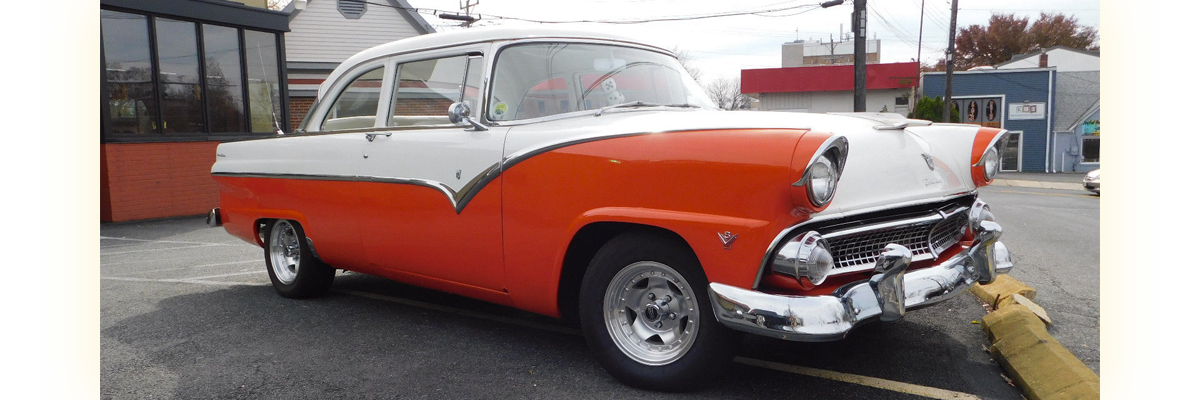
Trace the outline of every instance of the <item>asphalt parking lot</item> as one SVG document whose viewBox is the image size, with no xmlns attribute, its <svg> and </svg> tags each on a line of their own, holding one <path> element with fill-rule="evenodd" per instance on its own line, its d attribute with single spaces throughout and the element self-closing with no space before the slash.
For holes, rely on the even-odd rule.
<svg viewBox="0 0 1200 400">
<path fill-rule="evenodd" d="M 101 226 L 101 393 L 104 398 L 491 398 L 501 397 L 552 398 L 680 397 L 628 388 L 607 375 L 590 355 L 578 331 L 553 319 L 356 273 L 339 273 L 329 294 L 312 300 L 287 300 L 276 295 L 270 285 L 259 248 L 204 225 L 202 217 Z M 969 294 L 932 308 L 911 313 L 901 322 L 866 326 L 842 341 L 830 343 L 794 343 L 746 335 L 737 360 L 720 376 L 687 396 L 703 398 L 809 397 L 814 398 L 958 398 L 1019 399 L 1022 394 L 1005 380 L 999 367 L 984 350 L 987 340 L 977 324 L 985 309 Z M 1000 218 L 1044 218 L 1025 208 L 1056 207 L 1061 198 L 1013 188 L 984 188 Z M 1019 261 L 1044 265 L 1059 262 L 1053 250 L 1028 251 L 1012 242 L 1041 241 L 1037 235 L 1024 239 L 1016 221 L 1006 226 L 1005 239 Z M 1096 341 L 1095 366 L 1082 356 L 1087 364 L 1098 370 L 1098 329 L 1089 337 L 1087 310 L 1073 310 L 1082 316 L 1063 317 L 1062 333 L 1081 332 L 1071 351 Z M 1061 295 L 1039 287 L 1039 301 L 1054 317 L 1061 297 L 1076 294 L 1068 283 Z M 1062 207 L 1075 209 L 1074 201 L 1099 203 L 1081 195 Z M 1018 279 L 1041 280 L 1040 272 L 1030 271 Z M 1098 287 L 1098 279 L 1080 285 Z"/>
</svg>

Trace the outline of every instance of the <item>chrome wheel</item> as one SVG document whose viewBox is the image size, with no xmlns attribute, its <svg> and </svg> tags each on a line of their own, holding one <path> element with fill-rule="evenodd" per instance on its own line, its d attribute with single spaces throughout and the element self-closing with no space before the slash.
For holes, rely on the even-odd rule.
<svg viewBox="0 0 1200 400">
<path fill-rule="evenodd" d="M 644 365 L 657 366 L 671 363 L 684 356 L 696 340 L 700 319 L 696 295 L 688 283 L 678 272 L 664 264 L 651 261 L 641 261 L 629 265 L 620 270 L 610 282 L 604 296 L 604 321 L 612 340 L 625 355 Z"/>
<path fill-rule="evenodd" d="M 301 260 L 301 251 L 299 237 L 291 223 L 286 220 L 277 220 L 270 232 L 270 236 L 268 241 L 270 266 L 279 282 L 286 285 L 292 284 L 296 279 Z"/>
</svg>

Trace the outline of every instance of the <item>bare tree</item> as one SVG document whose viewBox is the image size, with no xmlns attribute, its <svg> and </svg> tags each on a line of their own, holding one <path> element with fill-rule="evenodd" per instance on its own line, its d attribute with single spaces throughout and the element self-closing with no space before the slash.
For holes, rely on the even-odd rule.
<svg viewBox="0 0 1200 400">
<path fill-rule="evenodd" d="M 693 58 L 689 52 L 680 49 L 677 45 L 672 50 L 678 60 L 688 74 L 695 80 L 699 82 L 702 75 L 700 69 L 696 66 Z"/>
<path fill-rule="evenodd" d="M 751 101 L 749 97 L 741 93 L 740 84 L 740 79 L 719 78 L 708 83 L 705 87 L 706 92 L 715 105 L 720 108 L 728 110 L 749 109 Z"/>
</svg>

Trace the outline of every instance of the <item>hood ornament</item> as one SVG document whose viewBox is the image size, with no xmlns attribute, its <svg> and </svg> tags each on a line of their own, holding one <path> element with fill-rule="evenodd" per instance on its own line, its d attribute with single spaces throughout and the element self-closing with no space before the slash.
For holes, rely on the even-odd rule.
<svg viewBox="0 0 1200 400">
<path fill-rule="evenodd" d="M 923 153 L 922 156 L 924 159 L 928 167 L 931 171 L 935 170 L 935 166 L 933 158 L 928 154 Z"/>
<path fill-rule="evenodd" d="M 731 249 L 732 244 L 737 238 L 739 234 L 732 234 L 728 231 L 722 233 L 718 232 L 718 236 L 723 244 L 725 249 L 727 250 Z"/>
</svg>

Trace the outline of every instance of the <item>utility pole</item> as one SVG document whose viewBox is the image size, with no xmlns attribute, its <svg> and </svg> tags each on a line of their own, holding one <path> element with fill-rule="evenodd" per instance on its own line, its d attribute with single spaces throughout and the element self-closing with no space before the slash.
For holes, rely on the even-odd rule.
<svg viewBox="0 0 1200 400">
<path fill-rule="evenodd" d="M 946 78 L 943 116 L 944 114 L 944 122 L 951 122 L 951 108 L 952 84 L 953 80 L 952 78 L 954 62 L 957 10 L 957 6 L 958 0 L 952 0 L 949 39 L 949 43 L 947 48 L 946 67 Z"/>
<path fill-rule="evenodd" d="M 920 87 L 921 81 L 920 77 L 922 65 L 921 64 L 921 56 L 923 33 L 923 21 L 925 0 L 922 0 L 921 5 L 921 14 L 919 26 L 918 43 L 918 51 L 916 60 L 918 65 L 918 73 L 916 83 L 914 86 L 912 94 L 910 97 L 910 110 L 915 108 L 917 97 L 917 91 Z"/>
<path fill-rule="evenodd" d="M 866 71 L 866 42 L 867 38 L 866 33 L 866 8 L 867 0 L 854 0 L 853 7 L 853 16 L 852 27 L 854 38 L 854 112 L 866 112 L 866 95 L 865 91 Z"/>
</svg>

